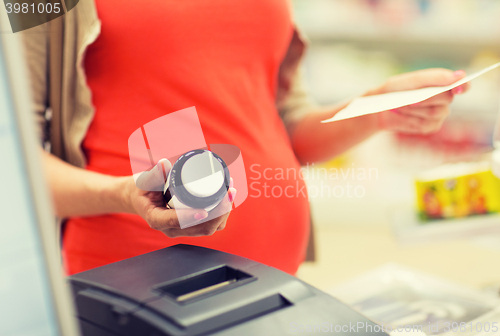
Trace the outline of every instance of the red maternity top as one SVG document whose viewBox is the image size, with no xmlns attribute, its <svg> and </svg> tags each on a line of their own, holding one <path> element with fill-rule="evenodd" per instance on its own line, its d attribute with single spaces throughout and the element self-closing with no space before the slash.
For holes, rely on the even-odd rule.
<svg viewBox="0 0 500 336">
<path fill-rule="evenodd" d="M 138 215 L 121 214 L 69 219 L 64 234 L 64 255 L 67 272 L 71 274 L 180 243 L 203 246 L 243 256 L 294 274 L 303 260 L 308 239 L 309 208 L 303 181 L 289 172 L 300 168 L 275 105 L 278 68 L 287 50 L 293 31 L 289 2 L 285 0 L 193 0 L 189 1 L 167 0 L 96 0 L 97 10 L 102 23 L 102 33 L 87 51 L 84 64 L 88 83 L 92 91 L 96 113 L 83 144 L 88 161 L 87 170 L 118 176 L 132 175 L 127 146 L 128 137 L 139 127 L 161 116 L 192 106 L 196 107 L 207 144 L 233 144 L 241 149 L 249 185 L 249 195 L 244 203 L 232 211 L 225 229 L 208 237 L 170 238 L 152 228 Z"/>
</svg>

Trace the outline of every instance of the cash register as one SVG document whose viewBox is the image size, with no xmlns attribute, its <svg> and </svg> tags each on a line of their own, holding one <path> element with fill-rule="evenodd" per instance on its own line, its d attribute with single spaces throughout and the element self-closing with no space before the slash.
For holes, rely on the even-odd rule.
<svg viewBox="0 0 500 336">
<path fill-rule="evenodd" d="M 73 275 L 68 278 L 76 305 L 82 336 L 96 336 L 137 335 L 141 336 L 236 335 L 290 335 L 309 331 L 359 335 L 386 335 L 376 324 L 336 299 L 290 275 L 273 268 L 239 256 L 201 247 L 186 245 L 176 245 Z"/>
</svg>

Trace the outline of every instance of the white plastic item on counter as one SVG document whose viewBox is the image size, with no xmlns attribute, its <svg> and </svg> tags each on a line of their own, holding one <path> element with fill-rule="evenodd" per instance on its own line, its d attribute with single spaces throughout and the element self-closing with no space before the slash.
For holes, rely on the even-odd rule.
<svg viewBox="0 0 500 336">
<path fill-rule="evenodd" d="M 484 293 L 479 290 L 451 282 L 447 280 L 398 264 L 390 263 L 361 275 L 328 291 L 331 295 L 348 304 L 373 321 L 384 327 L 384 331 L 389 331 L 391 336 L 414 335 L 458 335 L 462 336 L 491 335 L 496 333 L 487 333 L 481 334 L 479 329 L 486 324 L 490 327 L 500 325 L 500 300 L 497 296 Z M 468 329 L 455 333 L 449 329 L 454 328 L 461 323 L 467 324 Z"/>
</svg>

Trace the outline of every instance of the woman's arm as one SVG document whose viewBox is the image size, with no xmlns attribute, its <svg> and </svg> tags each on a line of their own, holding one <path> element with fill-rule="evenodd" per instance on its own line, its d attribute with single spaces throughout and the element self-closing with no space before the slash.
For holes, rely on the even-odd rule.
<svg viewBox="0 0 500 336">
<path fill-rule="evenodd" d="M 144 218 L 151 228 L 161 231 L 170 237 L 211 235 L 216 231 L 224 228 L 237 191 L 231 187 L 226 198 L 219 204 L 218 209 L 222 215 L 218 217 L 185 229 L 180 229 L 179 220 L 183 223 L 200 221 L 208 217 L 208 213 L 202 209 L 167 209 L 163 201 L 162 193 L 142 190 L 138 188 L 132 176 L 116 177 L 102 174 L 75 167 L 63 161 L 51 154 L 44 152 L 42 155 L 57 217 L 89 216 L 112 213 L 128 213 L 137 214 Z M 141 183 L 149 184 L 163 183 L 165 173 L 158 165 L 141 177 Z M 170 170 L 169 160 L 164 160 L 163 166 Z"/>
<path fill-rule="evenodd" d="M 43 151 L 43 159 L 53 200 L 55 211 L 57 216 L 62 218 L 78 216 L 87 216 L 118 212 L 131 213 L 130 205 L 127 204 L 124 190 L 128 192 L 130 179 L 133 183 L 132 177 L 118 177 L 110 176 L 78 168 L 65 162 L 53 155 Z"/>
<path fill-rule="evenodd" d="M 390 130 L 404 133 L 427 134 L 438 131 L 449 112 L 449 105 L 452 101 L 455 94 L 463 93 L 469 88 L 466 84 L 451 91 L 446 92 L 415 105 L 400 108 L 394 111 L 387 111 L 325 124 L 320 122 L 330 118 L 346 106 L 346 105 L 336 107 L 323 112 L 310 113 L 294 123 L 290 130 L 290 136 L 294 150 L 299 160 L 303 164 L 327 160 L 351 148 L 381 130 Z M 380 87 L 367 93 L 369 95 L 422 88 L 424 87 L 449 85 L 465 77 L 465 72 L 461 71 L 454 72 L 446 69 L 427 69 L 393 77 Z"/>
<path fill-rule="evenodd" d="M 379 131 L 378 120 L 376 114 L 367 115 L 362 117 L 347 119 L 341 121 L 324 124 L 320 122 L 330 118 L 347 105 L 342 105 L 324 112 L 312 113 L 306 116 L 297 123 L 293 129 L 291 136 L 292 146 L 297 157 L 302 165 L 306 165 L 311 163 L 325 161 L 342 153 L 360 143 L 372 135 Z"/>
</svg>

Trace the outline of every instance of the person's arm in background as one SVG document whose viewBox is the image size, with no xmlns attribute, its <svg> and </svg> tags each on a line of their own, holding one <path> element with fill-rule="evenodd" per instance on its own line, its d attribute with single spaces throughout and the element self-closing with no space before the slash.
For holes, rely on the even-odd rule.
<svg viewBox="0 0 500 336">
<path fill-rule="evenodd" d="M 387 111 L 325 124 L 320 122 L 330 118 L 347 105 L 338 106 L 330 109 L 307 114 L 293 122 L 288 123 L 288 128 L 292 144 L 297 157 L 302 164 L 324 161 L 344 152 L 381 130 L 390 130 L 404 133 L 423 134 L 429 134 L 438 131 L 449 112 L 449 105 L 452 101 L 455 94 L 459 94 L 467 91 L 469 85 L 465 84 L 450 91 L 446 92 L 415 105 L 400 108 L 394 111 Z M 445 86 L 453 83 L 465 77 L 465 72 L 461 71 L 454 72 L 446 69 L 427 69 L 392 77 L 380 87 L 365 94 L 370 95 L 399 91 L 416 89 L 433 86 Z"/>
</svg>

